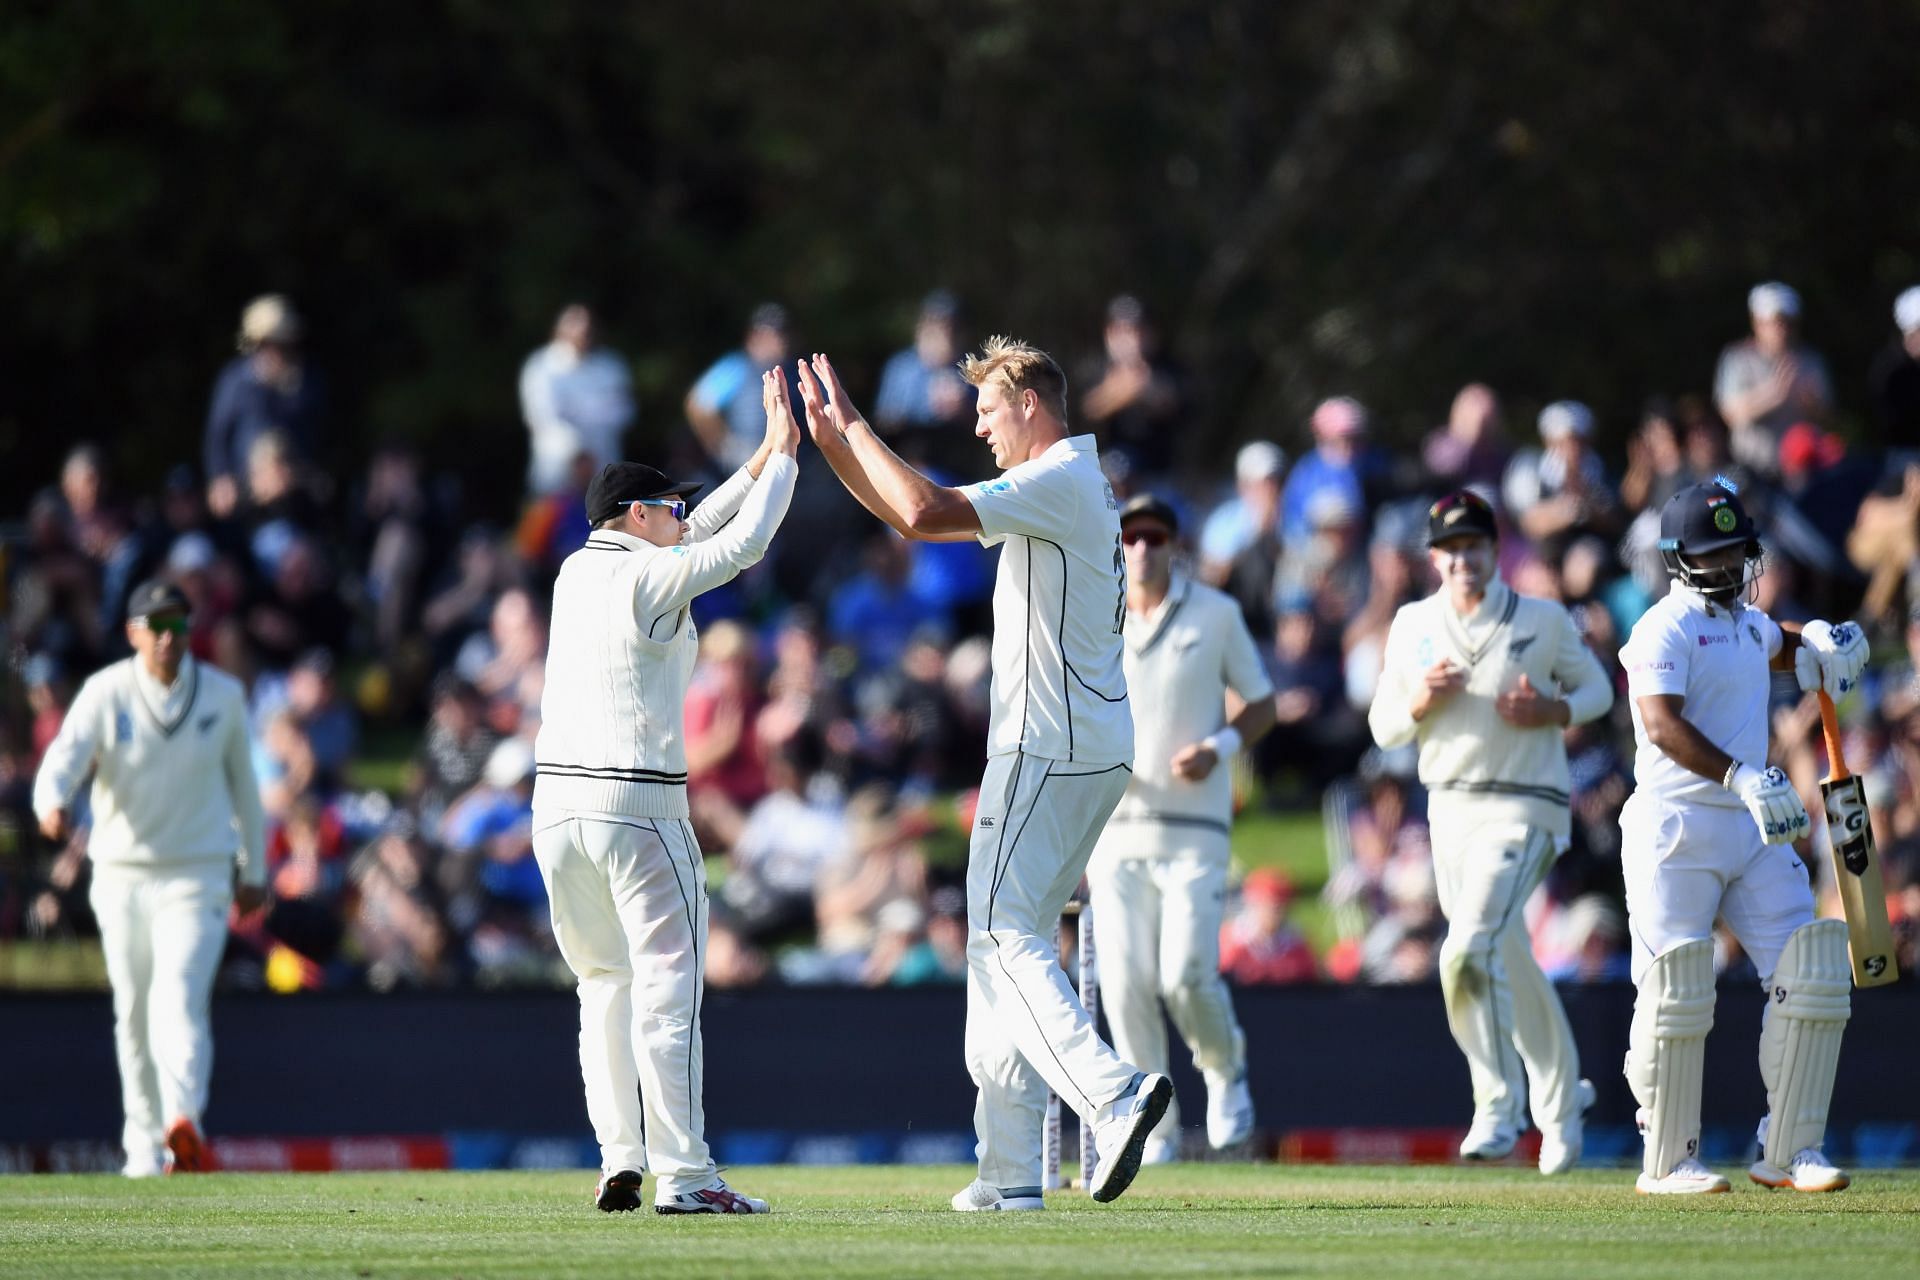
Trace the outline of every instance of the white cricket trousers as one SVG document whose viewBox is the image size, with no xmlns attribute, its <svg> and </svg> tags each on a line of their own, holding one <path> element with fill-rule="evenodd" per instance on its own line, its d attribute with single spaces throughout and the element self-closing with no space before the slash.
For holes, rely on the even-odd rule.
<svg viewBox="0 0 1920 1280">
<path fill-rule="evenodd" d="M 1542 1130 L 1562 1128 L 1578 1116 L 1579 1058 L 1562 1004 L 1532 952 L 1522 908 L 1558 854 L 1553 836 L 1539 828 L 1502 822 L 1451 830 L 1452 824 L 1436 824 L 1432 835 L 1439 902 L 1450 926 L 1440 952 L 1440 975 L 1450 1029 L 1469 1063 L 1476 1117 L 1493 1116 L 1510 1128 L 1525 1129 L 1529 1112 Z"/>
<path fill-rule="evenodd" d="M 1807 867 L 1791 845 L 1767 845 L 1746 809 L 1675 801 L 1637 790 L 1622 810 L 1622 858 L 1632 947 L 1630 972 L 1637 985 L 1657 955 L 1685 941 L 1711 938 L 1715 916 L 1722 917 L 1753 963 L 1763 985 L 1769 980 L 1790 934 L 1816 917 Z"/>
<path fill-rule="evenodd" d="M 1219 945 L 1230 856 L 1226 833 L 1204 830 L 1148 835 L 1144 823 L 1109 827 L 1087 869 L 1102 1005 L 1117 1054 L 1146 1071 L 1168 1073 L 1171 1058 L 1165 1022 L 1169 1016 L 1211 1089 L 1226 1087 L 1245 1073 L 1245 1044 L 1228 988 L 1219 971 Z M 1178 850 L 1144 857 L 1119 856 L 1126 838 L 1142 834 L 1156 850 L 1172 843 Z M 1180 1126 L 1177 1100 L 1154 1131 L 1156 1139 L 1177 1142 Z"/>
<path fill-rule="evenodd" d="M 970 847 L 967 886 L 969 927 L 966 1062 L 978 1090 L 975 1113 L 980 1180 L 1002 1188 L 1040 1186 L 1045 1102 L 1049 1087 L 1087 1123 L 1097 1123 L 1102 1109 L 1121 1097 L 1138 1069 L 1105 1045 L 1058 962 L 1057 929 L 1060 912 L 1079 884 L 1096 841 L 1131 777 L 1130 767 L 1068 763 L 1018 752 L 990 757 L 983 779 Z"/>
<path fill-rule="evenodd" d="M 705 864 L 686 820 L 541 814 L 535 817 L 534 852 L 548 891 L 556 943 L 577 980 L 581 1009 L 580 1058 L 588 1112 L 601 1152 L 603 1172 L 654 1172 L 659 1199 L 709 1186 L 716 1171 L 704 1138 L 703 1049 L 699 1019 L 708 924 Z"/>
<path fill-rule="evenodd" d="M 99 925 L 115 1011 L 115 1037 L 124 1111 L 123 1143 L 129 1175 L 159 1172 L 166 1126 L 181 1117 L 201 1128 L 213 1062 L 209 1001 L 226 940 L 233 870 L 226 862 L 189 869 L 164 870 L 95 863 L 89 899 Z"/>
</svg>

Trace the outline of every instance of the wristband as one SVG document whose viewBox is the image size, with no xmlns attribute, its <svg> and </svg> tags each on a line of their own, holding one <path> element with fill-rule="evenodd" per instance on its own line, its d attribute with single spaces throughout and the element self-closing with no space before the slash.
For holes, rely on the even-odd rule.
<svg viewBox="0 0 1920 1280">
<path fill-rule="evenodd" d="M 1200 745 L 1208 747 L 1221 759 L 1227 759 L 1237 754 L 1242 745 L 1242 735 L 1230 725 L 1225 726 L 1201 741 Z"/>
<path fill-rule="evenodd" d="M 1731 762 L 1721 781 L 1722 789 L 1733 790 L 1735 779 L 1742 765 L 1737 760 Z"/>
</svg>

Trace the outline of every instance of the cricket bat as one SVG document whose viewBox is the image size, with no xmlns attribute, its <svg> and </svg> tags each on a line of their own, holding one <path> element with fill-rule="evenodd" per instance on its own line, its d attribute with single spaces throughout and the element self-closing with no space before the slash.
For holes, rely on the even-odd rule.
<svg viewBox="0 0 1920 1280">
<path fill-rule="evenodd" d="M 1823 690 L 1818 695 L 1830 771 L 1821 784 L 1837 887 L 1849 933 L 1851 959 L 1856 987 L 1869 987 L 1893 983 L 1898 977 L 1880 859 L 1875 842 L 1861 779 L 1851 774 L 1845 763 L 1836 711 L 1830 696 Z"/>
</svg>

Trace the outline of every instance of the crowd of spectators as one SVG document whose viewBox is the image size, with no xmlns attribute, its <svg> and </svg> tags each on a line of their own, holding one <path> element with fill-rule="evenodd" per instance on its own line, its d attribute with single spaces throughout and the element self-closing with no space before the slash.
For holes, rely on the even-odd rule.
<svg viewBox="0 0 1920 1280">
<path fill-rule="evenodd" d="M 272 295 L 245 308 L 236 356 L 213 384 L 199 469 L 184 461 L 151 489 L 81 443 L 9 538 L 3 640 L 10 674 L 0 756 L 0 940 L 87 935 L 85 825 L 65 848 L 43 847 L 26 812 L 32 774 L 80 680 L 127 651 L 120 624 L 132 585 L 154 572 L 178 581 L 193 602 L 192 653 L 241 677 L 251 692 L 259 783 L 270 826 L 270 907 L 236 922 L 223 980 L 278 989 L 564 983 L 531 850 L 530 807 L 549 589 L 558 564 L 586 535 L 581 496 L 599 463 L 633 452 L 718 480 L 760 433 L 754 376 L 794 350 L 786 310 L 769 303 L 685 396 L 685 426 L 642 434 L 626 361 L 600 344 L 591 310 L 571 304 L 519 373 L 528 477 L 521 509 L 481 520 L 415 454 L 395 445 L 326 472 L 327 400 L 295 306 Z M 1501 510 L 1501 572 L 1518 591 L 1561 599 L 1622 689 L 1617 649 L 1666 582 L 1655 544 L 1659 506 L 1681 485 L 1719 475 L 1738 483 L 1768 542 L 1759 603 L 1781 619 L 1857 616 L 1876 636 L 1870 686 L 1846 706 L 1849 759 L 1865 778 L 1904 959 L 1913 964 L 1920 904 L 1920 288 L 1898 298 L 1894 339 L 1872 362 L 1871 427 L 1838 414 L 1830 367 L 1799 333 L 1800 300 L 1785 284 L 1763 284 L 1748 298 L 1751 333 L 1726 347 L 1707 393 L 1649 397 L 1637 423 L 1604 423 L 1579 399 L 1557 399 L 1513 429 L 1498 389 L 1469 382 L 1418 446 L 1388 449 L 1361 397 L 1329 395 L 1306 420 L 1241 445 L 1229 468 L 1189 457 L 1196 393 L 1137 298 L 1115 298 L 1076 384 L 1077 424 L 1096 432 L 1117 494 L 1154 489 L 1183 509 L 1189 570 L 1238 600 L 1272 670 L 1279 726 L 1241 762 L 1245 803 L 1323 816 L 1329 853 L 1311 941 L 1291 914 L 1320 868 L 1257 866 L 1239 879 L 1222 942 L 1222 967 L 1238 983 L 1427 981 L 1442 937 L 1421 789 L 1409 753 L 1372 749 L 1364 720 L 1395 609 L 1434 588 L 1423 544 L 1425 506 L 1443 489 L 1471 483 Z M 804 461 L 793 513 L 767 561 L 695 605 L 701 648 L 687 703 L 688 796 L 713 883 L 712 984 L 960 982 L 964 974 L 964 849 L 984 746 L 993 553 L 972 543 L 908 544 L 852 508 L 823 464 Z M 1615 980 L 1626 972 L 1617 815 L 1633 781 L 1625 698 L 1607 719 L 1570 731 L 1574 841 L 1527 908 L 1537 954 L 1559 980 Z M 935 291 L 864 402 L 899 451 L 947 481 L 984 478 L 989 462 L 971 434 L 972 392 L 953 372 L 967 334 L 959 300 Z M 1776 688 L 1774 754 L 1808 796 L 1825 768 L 1817 716 L 1789 683 Z M 1726 939 L 1723 967 L 1745 963 Z"/>
</svg>

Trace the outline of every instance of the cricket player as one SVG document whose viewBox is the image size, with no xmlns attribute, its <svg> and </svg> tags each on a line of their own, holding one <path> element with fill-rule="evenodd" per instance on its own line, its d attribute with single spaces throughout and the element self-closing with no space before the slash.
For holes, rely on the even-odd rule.
<svg viewBox="0 0 1920 1280">
<path fill-rule="evenodd" d="M 182 589 L 154 579 L 138 585 L 129 598 L 126 634 L 135 654 L 96 672 L 82 687 L 39 767 L 32 802 L 43 835 L 60 844 L 73 834 L 73 797 L 91 771 L 89 855 L 94 865 L 90 901 L 99 925 L 114 1002 L 116 1052 L 123 1091 L 125 1174 L 130 1177 L 209 1171 L 213 1160 L 202 1129 L 212 1065 L 209 999 L 226 940 L 230 903 L 250 912 L 266 902 L 264 818 L 251 756 L 245 692 L 239 681 L 189 655 L 190 604 Z"/>
<path fill-rule="evenodd" d="M 1390 627 L 1381 678 L 1368 716 L 1374 737 L 1384 749 L 1419 741 L 1419 779 L 1427 789 L 1437 888 L 1449 929 L 1440 951 L 1440 978 L 1451 1031 L 1470 1065 L 1475 1116 L 1459 1151 L 1468 1160 L 1500 1159 L 1511 1151 L 1531 1114 L 1542 1135 L 1538 1168 L 1551 1176 L 1573 1167 L 1582 1152 L 1584 1110 L 1593 1102 L 1592 1086 L 1580 1078 L 1576 1048 L 1560 1000 L 1533 956 L 1521 908 L 1570 839 L 1569 774 L 1562 729 L 1601 717 L 1613 703 L 1611 684 L 1561 604 L 1517 595 L 1497 575 L 1496 516 L 1485 498 L 1465 488 L 1442 497 L 1429 510 L 1429 556 L 1442 584 L 1434 595 L 1401 607 Z"/>
<path fill-rule="evenodd" d="M 592 534 L 562 565 L 556 580 L 533 798 L 534 853 L 547 889 L 557 945 L 577 978 L 581 1012 L 580 1054 L 588 1110 L 603 1157 L 594 1203 L 604 1212 L 630 1212 L 639 1206 L 643 1172 L 654 1172 L 656 1213 L 765 1214 L 768 1203 L 738 1194 L 719 1176 L 704 1137 L 703 1056 L 700 1020 L 709 914 L 705 865 L 688 819 L 683 702 L 698 648 L 689 604 L 760 560 L 787 510 L 796 478 L 799 429 L 788 405 L 784 375 L 773 369 L 761 379 L 767 430 L 757 452 L 688 519 L 685 498 L 699 488 L 632 461 L 607 464 L 592 481 L 585 499 Z"/>
<path fill-rule="evenodd" d="M 1189 1047 L 1207 1088 L 1206 1138 L 1218 1150 L 1249 1139 L 1254 1119 L 1243 1036 L 1219 967 L 1219 944 L 1228 870 L 1232 801 L 1229 763 L 1244 743 L 1256 742 L 1274 723 L 1273 689 L 1236 601 L 1172 569 L 1178 519 L 1172 507 L 1152 494 L 1139 494 L 1122 506 L 1120 518 L 1128 587 L 1123 659 L 1136 733 L 1135 771 L 1094 852 L 1087 871 L 1101 984 L 1115 1049 L 1123 1057 L 1164 1075 L 1170 1063 L 1162 1006 Z M 1179 1142 L 1178 1107 L 1171 1104 L 1143 1153 L 1147 1164 L 1177 1159 Z"/>
<path fill-rule="evenodd" d="M 1041 1210 L 1042 1133 L 1047 1088 L 1073 1107 L 1094 1133 L 1097 1161 L 1086 1183 L 1094 1201 L 1110 1201 L 1131 1185 L 1146 1141 L 1172 1100 L 1171 1081 L 1123 1060 L 1102 1041 L 1059 964 L 1053 933 L 1061 909 L 1079 884 L 1095 842 L 1127 784 L 1135 743 L 1120 649 L 1127 586 L 1116 501 L 1101 471 L 1093 436 L 1068 434 L 1065 376 L 1050 355 L 1023 342 L 996 336 L 960 367 L 978 393 L 975 434 L 989 444 L 1001 478 L 960 488 L 940 487 L 901 461 L 857 414 L 824 355 L 799 368 L 812 438 L 856 499 L 906 537 L 1002 545 L 995 588 L 989 751 L 969 853 L 967 1064 L 977 1087 L 978 1177 L 952 1201 L 956 1210 Z"/>
<path fill-rule="evenodd" d="M 1810 832 L 1808 812 L 1781 770 L 1767 765 L 1770 670 L 1793 670 L 1802 691 L 1850 692 L 1868 658 L 1867 640 L 1852 623 L 1779 624 L 1745 600 L 1763 565 L 1757 531 L 1732 487 L 1720 481 L 1681 489 L 1662 508 L 1659 549 L 1673 581 L 1668 594 L 1639 620 L 1622 650 L 1636 740 L 1636 787 L 1621 815 L 1632 968 L 1638 992 L 1626 1063 L 1646 1144 L 1637 1190 L 1655 1195 L 1725 1192 L 1729 1182 L 1698 1159 L 1704 1045 L 1715 1003 L 1711 932 L 1716 916 L 1723 918 L 1755 965 L 1768 994 L 1758 1055 L 1770 1111 L 1759 1127 L 1760 1155 L 1749 1171 L 1753 1182 L 1809 1192 L 1840 1190 L 1850 1181 L 1821 1151 L 1844 1025 L 1849 1016 L 1851 977 L 1846 924 L 1816 919 L 1808 871 L 1791 844 Z"/>
</svg>

